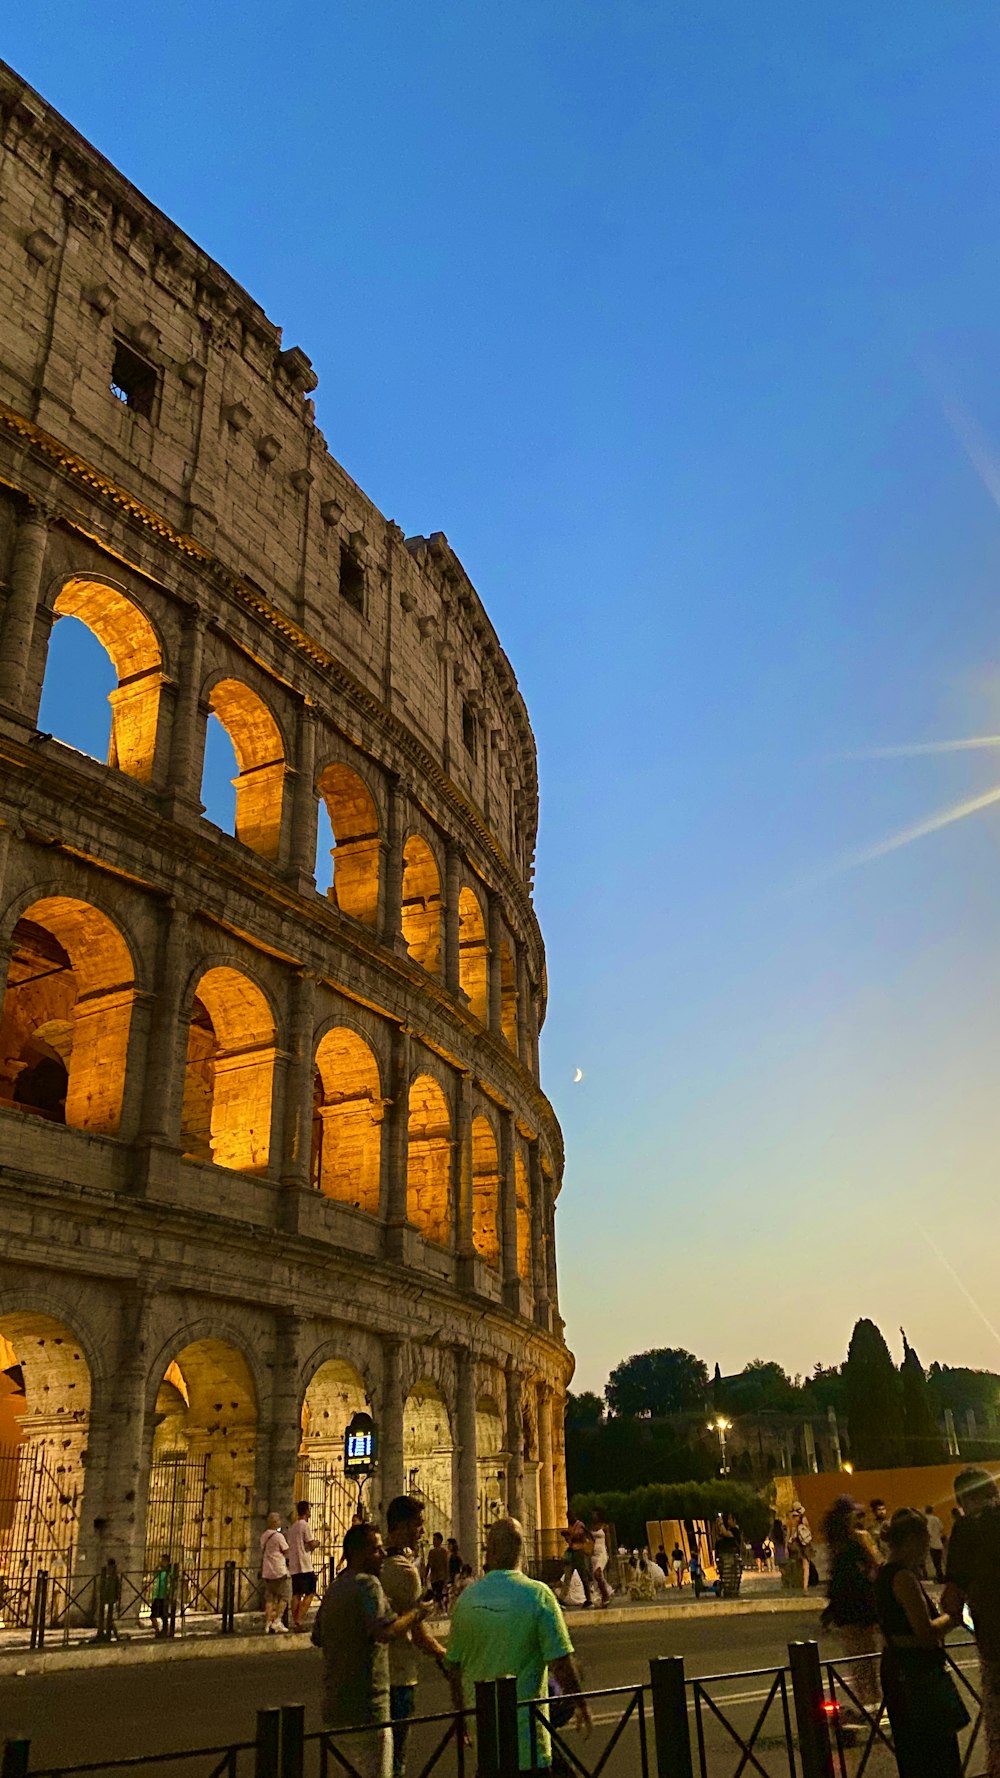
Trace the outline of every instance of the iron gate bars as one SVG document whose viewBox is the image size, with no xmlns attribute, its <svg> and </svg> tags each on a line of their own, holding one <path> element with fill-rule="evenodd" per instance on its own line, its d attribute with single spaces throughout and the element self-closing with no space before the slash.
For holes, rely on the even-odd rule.
<svg viewBox="0 0 1000 1778">
<path fill-rule="evenodd" d="M 436 1769 L 449 1747 L 454 1743 L 457 1778 L 465 1778 L 468 1737 L 468 1723 L 474 1713 L 470 1711 L 451 1711 L 426 1716 L 407 1718 L 407 1728 L 410 1734 L 417 1728 L 436 1728 L 444 1724 L 443 1732 L 425 1761 L 415 1774 L 410 1760 L 411 1778 L 427 1778 Z M 315 1743 L 319 1751 L 318 1778 L 363 1778 L 361 1774 L 337 1742 L 347 1737 L 352 1738 L 365 1734 L 391 1733 L 391 1725 L 367 1726 L 356 1729 L 325 1729 L 316 1734 L 303 1736 L 303 1755 L 308 1745 Z M 297 1765 L 294 1759 L 283 1756 L 279 1778 L 300 1778 L 304 1765 Z M 283 1728 L 283 1739 L 288 1732 Z"/>
<path fill-rule="evenodd" d="M 892 1742 L 887 1732 L 888 1724 L 884 1702 L 881 1698 L 874 1707 L 865 1703 L 859 1695 L 858 1676 L 867 1664 L 879 1663 L 877 1654 L 824 1662 L 827 1681 L 828 1713 L 833 1732 L 835 1754 L 841 1778 L 848 1778 L 847 1751 L 862 1754 L 850 1778 L 863 1778 L 874 1750 L 880 1742 L 895 1757 Z M 856 1713 L 856 1717 L 845 1721 L 839 1692 L 844 1695 Z M 858 1739 L 859 1733 L 865 1736 L 863 1743 Z M 845 1679 L 845 1670 L 850 1670 L 850 1677 Z"/>
<path fill-rule="evenodd" d="M 607 1743 L 594 1766 L 589 1769 L 563 1738 L 559 1728 L 550 1721 L 552 1705 L 575 1708 L 580 1699 L 576 1695 L 567 1694 L 545 1700 L 533 1700 L 516 1705 L 518 1709 L 527 1711 L 531 1741 L 532 1768 L 538 1767 L 539 1726 L 548 1735 L 553 1746 L 571 1769 L 585 1778 L 599 1778 L 631 1720 L 637 1719 L 639 1728 L 641 1778 L 649 1778 L 644 1685 L 609 1688 L 586 1693 L 587 1703 L 608 1698 L 628 1700 Z M 500 1707 L 499 1686 L 504 1682 L 498 1682 L 498 1707 Z"/>
<path fill-rule="evenodd" d="M 718 1778 L 717 1771 L 709 1767 L 705 1728 L 705 1711 L 726 1731 L 740 1754 L 730 1778 L 739 1778 L 750 1769 L 765 1778 L 775 1778 L 756 1756 L 763 1729 L 776 1702 L 780 1701 L 785 1766 L 790 1778 L 795 1778 L 791 1714 L 788 1693 L 788 1668 L 764 1668 L 736 1674 L 716 1675 L 691 1681 L 693 1697 L 700 1778 Z M 744 1737 L 721 1706 L 728 1704 L 757 1702 L 762 1698 L 761 1705 L 748 1735 Z M 713 1698 L 706 1688 L 723 1683 L 730 1683 L 733 1679 L 770 1681 L 766 1688 L 757 1688 L 748 1694 L 732 1694 L 721 1699 Z"/>
</svg>

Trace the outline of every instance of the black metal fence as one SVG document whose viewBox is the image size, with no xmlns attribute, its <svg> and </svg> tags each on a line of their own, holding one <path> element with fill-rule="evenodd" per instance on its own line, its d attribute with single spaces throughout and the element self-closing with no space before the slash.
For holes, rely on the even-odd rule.
<svg viewBox="0 0 1000 1778">
<path fill-rule="evenodd" d="M 17 1588 L 7 1593 L 0 1616 L 6 1649 L 25 1647 L 35 1650 L 94 1639 L 119 1642 L 153 1634 L 169 1639 L 179 1635 L 234 1634 L 238 1620 L 263 1609 L 262 1581 L 254 1571 L 230 1561 L 215 1567 L 187 1567 L 178 1563 L 165 1570 L 121 1571 L 111 1562 L 95 1573 L 71 1574 L 44 1568 L 23 1577 Z"/>
<path fill-rule="evenodd" d="M 688 1679 L 681 1656 L 652 1659 L 648 1682 L 546 1701 L 519 1702 L 513 1677 L 477 1685 L 475 1710 L 409 1719 L 409 1778 L 469 1778 L 518 1778 L 524 1767 L 551 1752 L 553 1778 L 787 1778 L 887 1778 L 897 1768 L 882 1701 L 866 1704 L 862 1660 L 822 1662 L 816 1642 L 790 1643 L 788 1666 Z M 361 1778 L 377 1764 L 370 1737 L 390 1735 L 390 1725 L 306 1733 L 302 1705 L 258 1712 L 256 1739 L 224 1746 L 75 1765 L 32 1764 L 29 1741 L 5 1743 L 0 1778 L 83 1778 L 83 1774 L 136 1774 L 147 1768 L 158 1778 L 263 1778 Z M 964 1734 L 963 1774 L 983 1778 L 981 1712 L 973 1643 L 962 1643 L 948 1653 L 972 1718 Z M 569 1730 L 566 1722 L 584 1699 L 592 1716 L 593 1732 L 587 1740 Z"/>
</svg>

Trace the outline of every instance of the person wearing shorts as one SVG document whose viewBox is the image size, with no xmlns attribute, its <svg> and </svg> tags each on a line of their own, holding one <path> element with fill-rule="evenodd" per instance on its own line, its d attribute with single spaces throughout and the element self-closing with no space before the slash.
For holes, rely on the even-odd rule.
<svg viewBox="0 0 1000 1778">
<path fill-rule="evenodd" d="M 292 1585 L 287 1562 L 288 1544 L 281 1530 L 281 1514 L 273 1513 L 268 1516 L 267 1525 L 260 1538 L 261 1556 L 261 1573 L 264 1589 L 264 1625 L 266 1633 L 287 1633 L 287 1625 L 282 1621 L 285 1610 L 292 1596 Z"/>
<path fill-rule="evenodd" d="M 318 1546 L 318 1540 L 310 1535 L 310 1503 L 305 1499 L 296 1504 L 296 1517 L 287 1534 L 288 1558 L 292 1589 L 291 1628 L 296 1631 L 304 1630 L 310 1607 L 317 1592 L 314 1551 Z"/>
</svg>

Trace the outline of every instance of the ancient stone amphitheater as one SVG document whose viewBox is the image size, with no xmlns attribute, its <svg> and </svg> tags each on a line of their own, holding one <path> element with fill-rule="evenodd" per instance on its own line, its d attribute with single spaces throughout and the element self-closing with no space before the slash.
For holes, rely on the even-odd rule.
<svg viewBox="0 0 1000 1778">
<path fill-rule="evenodd" d="M 357 1500 L 343 1469 L 344 1427 L 357 1410 L 373 1414 L 381 1447 L 371 1506 L 407 1486 L 474 1562 L 489 1521 L 506 1505 L 536 1531 L 564 1520 L 563 1403 L 571 1368 L 557 1307 L 553 1213 L 563 1165 L 559 1127 L 538 1083 L 538 1033 L 545 1009 L 545 956 L 531 901 L 537 798 L 535 744 L 514 675 L 475 590 L 443 533 L 409 537 L 377 511 L 330 454 L 313 415 L 314 369 L 242 289 L 11 71 L 0 65 L 0 576 L 0 948 L 6 980 L 0 1043 L 0 1565 L 9 1614 L 34 1569 L 87 1576 L 110 1558 L 136 1576 L 167 1547 L 207 1600 L 226 1560 L 254 1573 L 261 1516 L 306 1494 L 330 1555 Z M 107 753 L 94 759 L 38 728 L 47 669 L 72 626 L 85 626 L 106 650 L 114 689 L 77 681 L 72 696 L 106 711 Z M 235 831 L 210 823 L 201 804 L 206 731 L 219 724 L 235 754 Z"/>
</svg>

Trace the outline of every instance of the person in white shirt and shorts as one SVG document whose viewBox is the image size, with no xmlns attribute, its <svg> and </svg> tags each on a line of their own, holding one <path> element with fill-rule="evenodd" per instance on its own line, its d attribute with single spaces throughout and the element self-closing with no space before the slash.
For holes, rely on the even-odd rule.
<svg viewBox="0 0 1000 1778">
<path fill-rule="evenodd" d="M 261 1576 L 264 1588 L 264 1625 L 266 1633 L 287 1633 L 287 1627 L 282 1620 L 285 1609 L 291 1597 L 291 1583 L 287 1559 L 289 1546 L 281 1530 L 281 1514 L 271 1513 L 260 1539 L 261 1557 Z"/>
<path fill-rule="evenodd" d="M 310 1503 L 305 1499 L 296 1504 L 296 1517 L 287 1534 L 289 1567 L 292 1593 L 291 1620 L 293 1630 L 304 1630 L 310 1607 L 317 1593 L 317 1579 L 313 1552 L 318 1546 L 318 1540 L 311 1536 L 310 1523 Z"/>
</svg>

